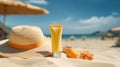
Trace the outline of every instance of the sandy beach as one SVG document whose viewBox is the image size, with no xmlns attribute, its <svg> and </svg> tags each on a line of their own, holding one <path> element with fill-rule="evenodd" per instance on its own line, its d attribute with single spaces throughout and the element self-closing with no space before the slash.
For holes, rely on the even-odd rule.
<svg viewBox="0 0 120 67">
<path fill-rule="evenodd" d="M 115 45 L 115 40 L 107 39 L 108 40 L 92 39 L 80 40 L 82 39 L 69 40 L 63 39 L 62 43 L 64 47 L 65 46 L 68 45 L 72 46 L 79 54 L 82 50 L 89 50 L 93 55 L 94 53 L 94 59 L 91 61 L 87 60 L 77 59 L 67 58 L 65 54 L 63 52 L 61 58 L 58 59 L 49 57 L 45 58 L 37 57 L 38 58 L 22 59 L 17 57 L 7 58 L 1 58 L 0 61 L 0 67 L 5 67 L 9 65 L 13 66 L 16 67 L 40 67 L 38 66 L 45 67 L 69 67 L 67 66 L 72 67 L 81 67 L 79 66 L 84 67 L 119 67 L 120 65 L 120 48 L 118 47 L 113 47 L 111 46 Z M 7 63 L 8 65 L 6 65 Z"/>
<path fill-rule="evenodd" d="M 72 46 L 79 54 L 82 50 L 88 50 L 94 54 L 94 60 L 92 61 L 100 61 L 105 62 L 112 63 L 119 67 L 120 65 L 120 57 L 119 59 L 120 55 L 120 48 L 118 47 L 113 47 L 115 44 L 116 40 L 106 39 L 107 40 L 93 39 L 89 39 L 83 40 L 79 39 L 75 39 L 75 40 L 70 41 L 72 40 L 63 40 L 63 46 L 68 45 Z"/>
<path fill-rule="evenodd" d="M 120 6 L 120 0 L 0 0 L 0 67 L 120 67 Z"/>
</svg>

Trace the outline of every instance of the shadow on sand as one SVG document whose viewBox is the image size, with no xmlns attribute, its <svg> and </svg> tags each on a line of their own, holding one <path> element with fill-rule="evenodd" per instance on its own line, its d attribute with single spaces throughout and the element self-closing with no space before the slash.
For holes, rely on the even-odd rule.
<svg viewBox="0 0 120 67">
<path fill-rule="evenodd" d="M 27 50 L 18 50 L 10 47 L 7 43 L 8 42 L 4 42 L 6 43 L 0 44 L 0 52 L 5 53 L 14 53 L 23 52 Z"/>
</svg>

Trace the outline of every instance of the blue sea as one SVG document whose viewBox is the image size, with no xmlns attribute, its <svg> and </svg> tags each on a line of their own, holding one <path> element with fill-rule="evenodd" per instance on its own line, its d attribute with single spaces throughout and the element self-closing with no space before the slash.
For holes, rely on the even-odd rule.
<svg viewBox="0 0 120 67">
<path fill-rule="evenodd" d="M 98 38 L 103 37 L 101 35 L 97 35 L 87 34 L 63 34 L 62 37 L 63 39 L 67 39 L 71 37 L 80 38 L 84 37 L 89 38 Z M 47 35 L 44 36 L 50 37 L 51 37 L 51 36 L 47 34 Z"/>
</svg>

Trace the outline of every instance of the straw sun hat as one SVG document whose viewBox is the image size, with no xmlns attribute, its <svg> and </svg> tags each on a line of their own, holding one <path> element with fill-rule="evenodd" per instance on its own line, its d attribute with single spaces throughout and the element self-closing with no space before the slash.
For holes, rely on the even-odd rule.
<svg viewBox="0 0 120 67">
<path fill-rule="evenodd" d="M 42 32 L 42 31 L 39 27 L 35 26 L 21 25 L 19 26 L 13 27 L 10 33 L 9 38 L 9 39 L 4 40 L 0 41 L 0 56 L 3 57 L 17 57 L 24 58 L 39 57 L 43 57 L 47 56 L 51 54 L 51 43 L 50 39 L 45 37 Z"/>
</svg>

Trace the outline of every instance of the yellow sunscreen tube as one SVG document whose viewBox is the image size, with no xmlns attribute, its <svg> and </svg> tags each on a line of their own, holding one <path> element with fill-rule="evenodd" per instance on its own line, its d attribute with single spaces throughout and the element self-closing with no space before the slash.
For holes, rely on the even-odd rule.
<svg viewBox="0 0 120 67">
<path fill-rule="evenodd" d="M 53 57 L 58 57 L 56 58 L 60 57 L 60 52 L 62 48 L 61 47 L 62 34 L 62 30 L 63 26 L 59 24 L 53 24 L 55 25 L 50 25 L 50 29 L 52 41 L 52 47 Z"/>
</svg>

